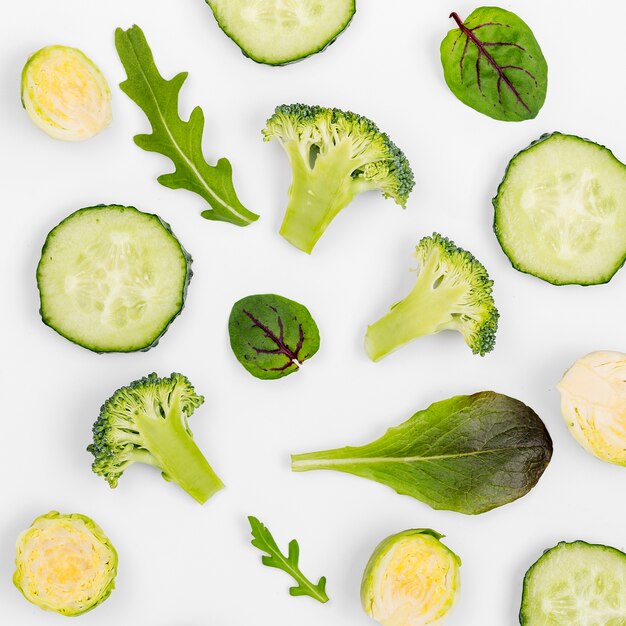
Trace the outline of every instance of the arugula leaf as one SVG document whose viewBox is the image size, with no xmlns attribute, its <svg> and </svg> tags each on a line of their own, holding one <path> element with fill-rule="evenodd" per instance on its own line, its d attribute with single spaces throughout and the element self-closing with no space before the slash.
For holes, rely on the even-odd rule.
<svg viewBox="0 0 626 626">
<path fill-rule="evenodd" d="M 266 566 L 283 570 L 291 576 L 298 584 L 288 589 L 291 596 L 309 596 L 322 603 L 326 603 L 329 599 L 325 591 L 326 577 L 321 577 L 316 585 L 309 581 L 299 569 L 299 545 L 295 539 L 289 543 L 287 556 L 283 555 L 269 530 L 255 517 L 249 515 L 248 519 L 251 526 L 253 539 L 251 544 L 266 554 L 262 558 L 262 563 Z"/>
<path fill-rule="evenodd" d="M 158 182 L 171 189 L 186 189 L 199 195 L 207 201 L 212 208 L 202 212 L 202 217 L 211 220 L 225 221 L 240 226 L 246 226 L 257 220 L 259 216 L 247 210 L 238 199 L 232 181 L 232 166 L 226 158 L 219 159 L 216 166 L 208 165 L 202 153 L 202 138 L 204 126 L 204 114 L 200 107 L 194 108 L 188 121 L 183 121 L 179 115 L 179 93 L 188 74 L 183 71 L 170 80 L 165 80 L 160 74 L 155 64 L 151 50 L 140 27 L 135 25 L 127 30 L 117 29 L 115 35 L 116 49 L 127 74 L 127 79 L 120 84 L 121 89 L 144 111 L 152 126 L 152 133 L 135 136 L 134 141 L 143 150 L 160 153 L 170 158 L 175 166 L 175 171 L 158 177 Z"/>
<path fill-rule="evenodd" d="M 506 121 L 518 121 L 535 118 L 546 98 L 548 67 L 540 47 L 528 25 L 513 13 L 497 7 L 482 7 L 474 10 L 464 23 L 454 11 L 450 16 L 459 27 L 450 31 L 442 42 L 440 52 L 446 83 L 455 96 L 468 106 L 495 119 Z"/>
<path fill-rule="evenodd" d="M 260 294 L 248 296 L 236 302 L 232 309 L 229 320 L 229 333 L 232 350 L 239 361 L 253 376 L 262 379 L 277 379 L 298 371 L 304 361 L 312 356 L 318 351 L 320 344 L 319 330 L 309 311 L 304 305 L 275 294 Z"/>
<path fill-rule="evenodd" d="M 383 483 L 401 494 L 414 497 L 437 509 L 451 510 L 467 514 L 479 514 L 513 501 L 529 492 L 539 480 L 552 457 L 552 441 L 542 421 L 533 410 L 519 401 L 498 393 L 487 391 L 468 396 L 458 396 L 435 403 L 426 409 L 418 412 L 400 426 L 388 430 L 381 438 L 367 445 L 291 456 L 293 471 L 323 469 L 342 471 Z"/>
</svg>

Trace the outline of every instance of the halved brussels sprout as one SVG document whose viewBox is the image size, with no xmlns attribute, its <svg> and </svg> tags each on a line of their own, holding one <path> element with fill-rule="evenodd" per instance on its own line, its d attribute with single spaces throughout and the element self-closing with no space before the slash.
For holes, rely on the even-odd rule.
<svg viewBox="0 0 626 626">
<path fill-rule="evenodd" d="M 18 538 L 16 548 L 16 569 L 13 580 L 26 599 L 43 609 L 53 611 L 68 616 L 77 616 L 94 608 L 109 596 L 114 587 L 118 559 L 116 551 L 100 527 L 88 517 L 78 514 L 63 515 L 53 511 L 37 518 Z"/>
<path fill-rule="evenodd" d="M 441 542 L 442 535 L 431 529 L 412 529 L 390 536 L 378 545 L 367 565 L 362 579 L 361 592 L 362 605 L 367 614 L 384 626 L 420 626 L 441 624 L 456 601 L 460 585 L 460 558 Z"/>
<path fill-rule="evenodd" d="M 626 466 L 626 354 L 612 351 L 601 351 L 588 354 L 577 361 L 566 373 L 557 387 L 561 394 L 561 407 L 563 416 L 572 435 L 586 450 L 602 460 L 619 465 Z"/>
<path fill-rule="evenodd" d="M 29 58 L 22 72 L 22 103 L 32 121 L 40 128 L 53 138 L 68 141 L 79 141 L 91 138 L 107 127 L 111 120 L 111 94 L 107 82 L 95 64 L 78 49 L 59 45 L 44 47 Z"/>
</svg>

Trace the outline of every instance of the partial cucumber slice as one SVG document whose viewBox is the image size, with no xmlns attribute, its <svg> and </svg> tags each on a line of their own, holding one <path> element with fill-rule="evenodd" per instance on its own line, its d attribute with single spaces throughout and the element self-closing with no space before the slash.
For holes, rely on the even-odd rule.
<svg viewBox="0 0 626 626">
<path fill-rule="evenodd" d="M 581 541 L 570 543 L 561 543 L 546 552 L 528 571 L 525 575 L 520 620 L 521 626 L 626 626 L 626 554 L 612 547 L 591 544 Z"/>
<path fill-rule="evenodd" d="M 211 8 L 220 27 L 241 49 L 244 54 L 256 62 L 272 65 L 283 65 L 306 57 L 323 50 L 335 40 L 347 27 L 356 11 L 355 0 L 206 0 Z"/>
<path fill-rule="evenodd" d="M 128 352 L 148 349 L 154 346 L 183 307 L 187 288 L 191 275 L 191 259 L 167 225 L 158 216 L 141 212 L 134 208 L 114 205 L 85 208 L 70 215 L 50 232 L 44 245 L 37 271 L 37 280 L 41 301 L 41 313 L 43 322 L 71 341 L 95 352 Z"/>
<path fill-rule="evenodd" d="M 515 268 L 557 285 L 568 284 L 590 285 L 608 282 L 626 260 L 626 167 L 605 147 L 576 136 L 554 133 L 543 137 L 512 158 L 494 201 L 495 213 L 494 229 L 501 246 Z"/>
</svg>

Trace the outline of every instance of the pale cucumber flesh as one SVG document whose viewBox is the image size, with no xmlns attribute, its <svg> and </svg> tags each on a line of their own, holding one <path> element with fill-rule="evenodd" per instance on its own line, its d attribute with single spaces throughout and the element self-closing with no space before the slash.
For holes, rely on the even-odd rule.
<svg viewBox="0 0 626 626">
<path fill-rule="evenodd" d="M 319 52 L 335 40 L 349 24 L 355 12 L 355 0 L 207 0 L 221 29 L 241 48 L 245 55 L 260 63 L 275 65 L 286 64 Z"/>
<path fill-rule="evenodd" d="M 614 548 L 577 541 L 572 543 L 561 543 L 545 553 L 528 571 L 525 578 L 520 619 L 521 626 L 626 626 L 626 554 Z"/>
<path fill-rule="evenodd" d="M 495 212 L 494 229 L 503 249 L 516 268 L 555 284 L 576 284 L 587 285 L 607 282 L 626 260 L 626 166 L 620 162 L 604 147 L 578 137 L 554 133 L 530 146 L 512 159 L 494 200 Z"/>
<path fill-rule="evenodd" d="M 44 322 L 69 340 L 96 352 L 126 352 L 151 348 L 182 309 L 190 272 L 190 259 L 171 231 L 157 216 L 143 213 L 131 207 L 104 206 L 83 209 L 72 214 L 51 231 L 44 246 L 37 272 L 37 279 L 41 300 L 41 313 Z"/>
</svg>

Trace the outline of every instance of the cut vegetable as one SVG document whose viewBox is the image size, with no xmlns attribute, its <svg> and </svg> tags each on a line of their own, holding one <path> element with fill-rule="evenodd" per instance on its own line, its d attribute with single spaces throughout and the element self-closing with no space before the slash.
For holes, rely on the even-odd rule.
<svg viewBox="0 0 626 626">
<path fill-rule="evenodd" d="M 564 375 L 557 387 L 561 394 L 561 411 L 571 434 L 586 450 L 601 460 L 626 467 L 626 354 L 612 351 L 597 351 L 589 354 L 577 360 Z"/>
<path fill-rule="evenodd" d="M 207 0 L 221 29 L 238 45 L 246 56 L 257 62 L 272 65 L 281 65 L 296 61 L 322 51 L 336 39 L 347 27 L 356 11 L 355 0 Z"/>
<path fill-rule="evenodd" d="M 153 373 L 117 390 L 102 406 L 98 417 L 93 426 L 93 443 L 86 448 L 94 457 L 92 468 L 94 473 L 103 477 L 112 488 L 116 488 L 121 477 L 132 465 L 137 463 L 149 465 L 160 470 L 162 478 L 168 482 L 177 484 L 198 502 L 203 504 L 224 486 L 195 442 L 188 423 L 195 410 L 204 403 L 204 397 L 197 394 L 191 382 L 183 375 L 175 373 L 163 378 Z"/>
<path fill-rule="evenodd" d="M 501 246 L 515 268 L 557 285 L 568 284 L 590 285 L 608 282 L 626 260 L 626 167 L 605 147 L 576 136 L 554 133 L 542 137 L 512 159 L 494 200 L 495 214 L 494 229 Z"/>
<path fill-rule="evenodd" d="M 388 537 L 377 546 L 366 567 L 361 584 L 361 597 L 362 605 L 367 614 L 384 626 L 421 626 L 442 624 L 459 596 L 461 559 L 440 541 L 444 536 L 431 529 L 411 529 Z"/>
<path fill-rule="evenodd" d="M 114 588 L 118 562 L 117 553 L 102 529 L 89 517 L 79 514 L 62 514 L 52 511 L 35 519 L 31 526 L 19 535 L 16 546 L 16 569 L 13 579 L 15 585 L 28 601 L 45 610 L 53 611 L 66 616 L 78 616 L 96 607 L 107 599 Z"/>
<path fill-rule="evenodd" d="M 96 352 L 128 352 L 148 349 L 154 346 L 183 307 L 187 288 L 191 275 L 191 259 L 167 225 L 158 216 L 141 212 L 134 208 L 114 205 L 85 208 L 71 214 L 50 232 L 45 242 L 37 271 L 37 279 L 41 300 L 41 313 L 43 322 L 71 341 Z"/>
<path fill-rule="evenodd" d="M 350 111 L 313 105 L 293 104 L 278 106 L 263 131 L 265 141 L 278 140 L 287 154 L 292 168 L 292 181 L 289 191 L 289 201 L 279 233 L 294 246 L 309 254 L 334 218 L 358 195 L 367 191 L 377 190 L 404 208 L 414 185 L 414 176 L 407 158 L 386 133 L 382 132 L 372 120 Z"/>
<path fill-rule="evenodd" d="M 53 138 L 66 141 L 81 141 L 93 137 L 109 125 L 112 116 L 111 103 L 111 94 L 106 80 L 94 63 L 78 49 L 59 45 L 44 47 L 29 58 L 22 72 L 21 96 L 23 105 L 33 123 Z"/>
<path fill-rule="evenodd" d="M 525 575 L 520 620 L 521 626 L 626 626 L 626 554 L 612 547 L 591 544 L 581 541 L 570 543 L 561 543 L 544 553 Z"/>
</svg>

